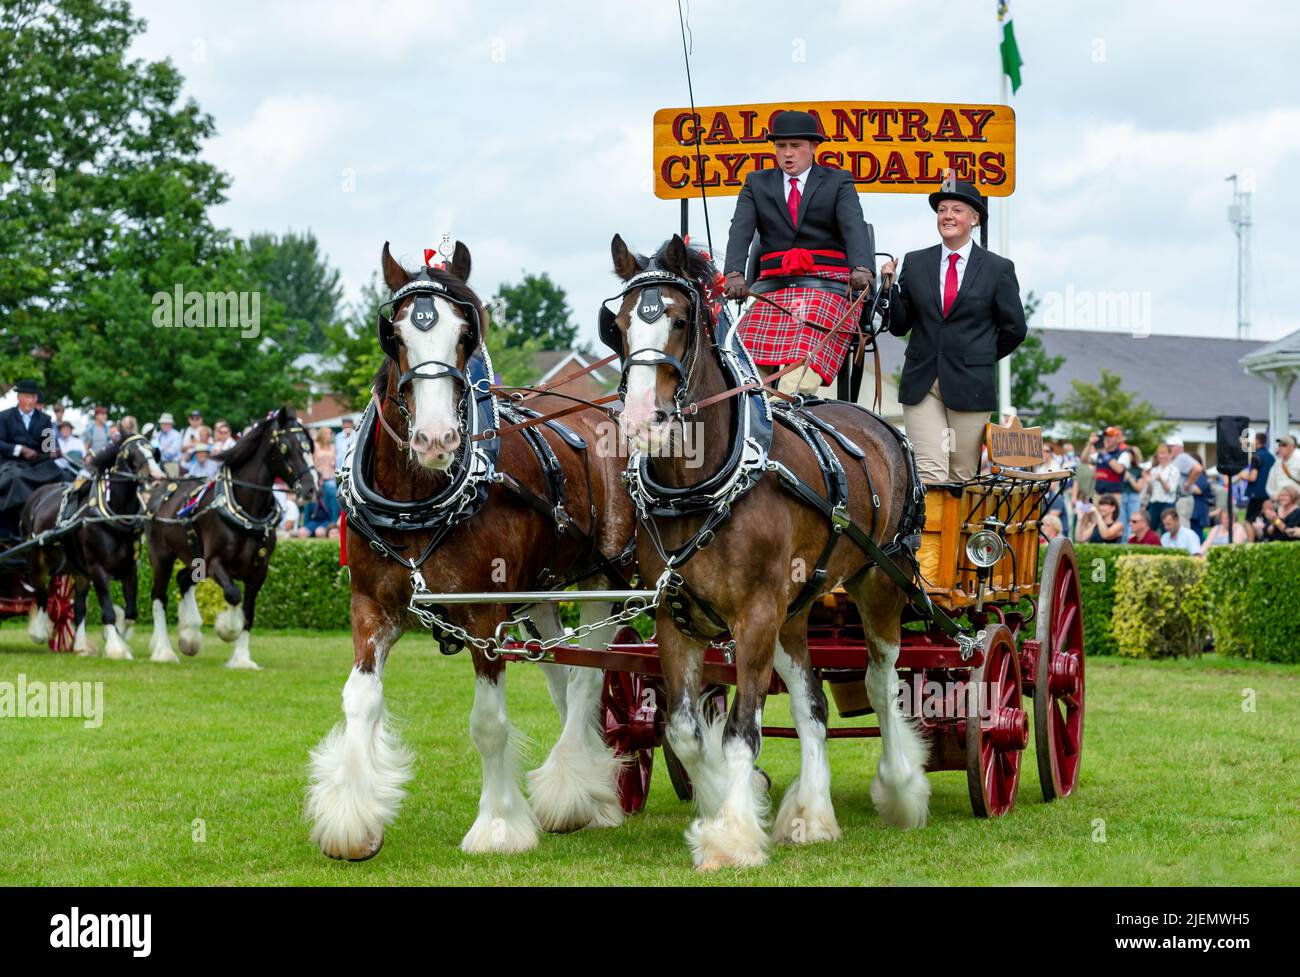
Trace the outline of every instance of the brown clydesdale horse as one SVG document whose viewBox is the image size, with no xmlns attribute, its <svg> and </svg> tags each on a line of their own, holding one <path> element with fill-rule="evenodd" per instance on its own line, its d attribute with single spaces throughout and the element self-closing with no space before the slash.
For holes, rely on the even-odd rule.
<svg viewBox="0 0 1300 977">
<path fill-rule="evenodd" d="M 701 664 L 707 641 L 681 631 L 665 601 L 656 612 L 657 638 L 667 694 L 667 739 L 694 782 L 698 816 L 686 834 L 697 868 L 764 863 L 768 840 L 764 778 L 754 770 L 761 739 L 761 714 L 774 667 L 789 690 L 802 753 L 801 777 L 786 790 L 772 830 L 777 840 L 795 842 L 833 840 L 841 835 L 832 806 L 826 744 L 827 703 L 820 681 L 809 665 L 806 608 L 787 620 L 787 609 L 828 542 L 832 524 L 821 512 L 783 490 L 770 470 L 739 500 L 710 543 L 679 568 L 689 588 L 723 620 L 735 642 L 736 692 L 725 724 L 703 722 L 699 700 Z M 645 287 L 634 283 L 624 295 L 609 338 L 633 356 L 625 364 L 624 429 L 633 447 L 649 457 L 648 471 L 661 486 L 693 485 L 718 471 L 728 456 L 739 407 L 735 396 L 703 408 L 687 422 L 674 406 L 696 403 L 731 387 L 720 364 L 714 311 L 705 296 L 718 271 L 704 254 L 675 236 L 651 258 L 634 255 L 617 235 L 612 242 L 613 270 L 625 283 L 645 270 L 663 270 L 699 286 L 696 292 L 659 281 L 644 301 L 665 312 L 647 322 L 639 313 Z M 903 592 L 845 538 L 834 547 L 820 594 L 842 584 L 858 606 L 868 637 L 868 690 L 879 718 L 883 750 L 871 796 L 885 821 L 906 827 L 923 825 L 927 814 L 926 745 L 912 724 L 889 706 L 895 698 Z M 897 532 L 909 488 L 904 450 L 882 421 L 851 404 L 832 402 L 809 408 L 866 452 L 860 460 L 828 438 L 848 477 L 848 516 L 859 527 L 870 527 L 873 490 L 880 497 L 873 538 L 890 541 Z M 821 492 L 822 476 L 811 449 L 782 423 L 776 423 L 769 457 Z M 666 553 L 690 540 L 700 529 L 703 514 L 655 520 Z M 684 423 L 695 423 L 704 461 L 697 467 L 665 447 Z M 656 580 L 666 564 L 646 530 L 638 534 L 638 560 L 643 579 Z M 710 638 L 719 627 L 696 606 L 690 610 L 687 629 Z M 683 367 L 680 375 L 664 353 Z"/>
<path fill-rule="evenodd" d="M 458 241 L 449 265 L 408 273 L 384 247 L 381 258 L 383 277 L 395 296 L 380 324 L 380 342 L 389 356 L 374 380 L 382 418 L 364 417 L 340 500 L 347 514 L 346 542 L 351 579 L 351 612 L 355 662 L 342 694 L 344 719 L 313 752 L 307 808 L 313 839 L 327 856 L 359 861 L 377 853 L 401 803 L 412 760 L 386 717 L 381 677 L 391 647 L 406 630 L 428 631 L 408 607 L 413 593 L 413 563 L 430 593 L 537 590 L 545 572 L 564 580 L 590 563 L 590 542 L 608 559 L 624 550 L 635 527 L 630 502 L 621 485 L 617 451 L 598 451 L 603 439 L 616 442 L 601 411 L 589 410 L 564 417 L 563 424 L 586 439 L 587 449 L 573 447 L 547 425 L 537 427 L 562 467 L 572 528 L 560 534 L 553 514 L 527 502 L 509 483 L 517 479 L 536 499 L 550 496 L 539 457 L 518 430 L 500 436 L 495 471 L 509 478 L 491 480 L 475 514 L 455 521 L 428 520 L 410 529 L 376 528 L 381 505 L 447 497 L 487 441 L 473 441 L 467 419 L 486 389 L 469 390 L 472 368 L 490 373 L 490 363 L 470 361 L 486 338 L 487 309 L 467 284 L 471 262 L 468 249 Z M 599 670 L 545 666 L 551 695 L 565 725 L 560 739 L 541 768 L 530 774 L 531 809 L 521 790 L 504 695 L 504 663 L 470 643 L 476 682 L 469 730 L 483 762 L 479 813 L 461 842 L 465 852 L 517 852 L 536 846 L 539 828 L 558 831 L 622 823 L 615 783 L 618 765 L 596 726 L 603 678 Z M 439 611 L 440 618 L 476 638 L 491 638 L 509 613 L 503 604 L 453 604 Z M 546 637 L 561 632 L 553 612 L 536 620 Z M 541 396 L 528 404 L 543 412 L 571 402 Z M 600 620 L 606 607 L 584 604 L 584 622 Z M 612 586 L 599 574 L 586 585 Z M 445 536 L 423 556 L 445 526 Z M 591 640 L 609 640 L 603 628 Z"/>
<path fill-rule="evenodd" d="M 223 465 L 215 481 L 205 484 L 189 478 L 158 484 L 149 500 L 148 550 L 153 574 L 151 662 L 178 662 L 169 640 L 166 617 L 167 589 L 176 560 L 182 564 L 176 575 L 181 597 L 178 613 L 179 648 L 187 655 L 196 655 L 202 648 L 202 621 L 194 590 L 197 581 L 210 576 L 221 588 L 227 605 L 214 621 L 218 637 L 234 644 L 227 668 L 258 669 L 248 649 L 257 596 L 266 578 L 269 562 L 274 551 L 280 509 L 272 494 L 276 477 L 293 487 L 302 505 L 315 498 L 320 488 L 319 474 L 313 463 L 312 441 L 290 407 L 284 405 L 250 427 L 233 447 L 213 457 Z M 188 501 L 201 487 L 204 493 L 196 504 Z"/>
<path fill-rule="evenodd" d="M 42 645 L 49 639 L 51 623 L 45 611 L 51 575 L 66 572 L 74 576 L 74 618 L 76 628 L 73 651 L 87 655 L 92 649 L 85 630 L 87 589 L 93 584 L 100 608 L 104 639 L 104 653 L 107 658 L 128 659 L 132 658 L 127 642 L 138 615 L 136 543 L 140 537 L 141 490 L 145 477 L 164 478 L 147 440 L 139 435 L 130 435 L 105 447 L 87 463 L 93 475 L 72 491 L 70 514 L 79 510 L 80 527 L 32 551 L 28 558 L 28 578 L 34 588 L 36 603 L 29 626 L 29 637 Z M 21 519 L 22 534 L 30 538 L 55 527 L 67 484 L 57 483 L 39 488 L 25 504 Z M 111 580 L 120 580 L 125 606 L 121 633 L 110 594 Z"/>
</svg>

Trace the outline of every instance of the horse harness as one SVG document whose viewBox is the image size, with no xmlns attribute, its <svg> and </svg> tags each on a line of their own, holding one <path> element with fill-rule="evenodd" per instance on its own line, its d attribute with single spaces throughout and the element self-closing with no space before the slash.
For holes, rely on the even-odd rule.
<svg viewBox="0 0 1300 977">
<path fill-rule="evenodd" d="M 362 415 L 352 456 L 339 471 L 339 499 L 348 523 L 373 549 L 411 570 L 412 596 L 407 609 L 437 636 L 444 655 L 462 651 L 465 641 L 442 624 L 447 610 L 438 604 L 426 609 L 415 602 L 416 594 L 428 592 L 420 568 L 455 529 L 476 515 L 486 502 L 491 485 L 496 484 L 552 522 L 556 531 L 552 550 L 537 580 L 537 589 L 561 589 L 601 572 L 629 587 L 617 566 L 632 557 L 632 547 L 610 560 L 600 550 L 595 537 L 596 516 L 587 441 L 573 430 L 513 400 L 499 400 L 491 391 L 492 362 L 482 340 L 477 308 L 449 291 L 426 270 L 395 292 L 380 310 L 378 331 L 381 348 L 397 364 L 398 352 L 393 320 L 382 311 L 413 295 L 411 320 L 417 329 L 428 330 L 438 321 L 433 299 L 440 296 L 470 311 L 470 348 L 463 371 L 454 365 L 432 360 L 419 363 L 399 376 L 396 395 L 388 395 L 409 425 L 413 418 L 401 390 L 411 380 L 449 377 L 461 384 L 461 446 L 445 486 L 427 498 L 409 501 L 389 499 L 374 486 L 374 444 L 381 425 L 404 451 L 408 445 L 382 418 L 382 404 L 376 394 Z M 537 427 L 542 422 L 583 459 L 589 508 L 587 528 L 572 517 L 562 466 L 552 446 Z M 513 426 L 524 425 L 519 432 L 537 461 L 546 488 L 540 495 L 498 464 L 502 423 Z M 577 539 L 584 549 L 579 576 L 564 579 L 550 569 L 565 538 Z M 414 558 L 384 537 L 385 532 L 432 534 L 422 550 Z"/>
<path fill-rule="evenodd" d="M 906 594 L 913 606 L 960 642 L 963 633 L 916 582 L 916 550 L 924 520 L 925 486 L 920 482 L 910 441 L 882 417 L 856 404 L 850 405 L 876 419 L 897 441 L 907 461 L 908 487 L 903 510 L 895 536 L 882 545 L 875 542 L 880 499 L 874 488 L 864 450 L 812 409 L 825 402 L 808 398 L 775 405 L 761 392 L 758 373 L 724 307 L 717 318 L 721 338 L 688 336 L 687 351 L 710 349 L 719 359 L 727 383 L 737 391 L 739 415 L 727 459 L 719 471 L 694 486 L 676 487 L 659 484 L 650 476 L 649 459 L 637 451 L 630 458 L 623 477 L 648 536 L 665 565 L 665 594 L 673 622 L 683 633 L 712 642 L 730 629 L 715 608 L 682 576 L 681 569 L 694 554 L 710 544 L 740 498 L 769 473 L 775 474 L 782 489 L 824 514 L 832 529 L 810 576 L 787 608 L 786 621 L 801 612 L 818 594 L 826 581 L 828 563 L 839 540 L 847 537 Z M 704 329 L 704 298 L 697 283 L 653 266 L 630 279 L 617 300 L 640 288 L 654 293 L 649 300 L 639 296 L 635 313 L 648 322 L 665 313 L 657 289 L 664 284 L 682 289 L 692 300 L 691 329 Z M 774 419 L 799 436 L 823 473 L 824 496 L 771 455 Z M 871 525 L 865 533 L 848 515 L 848 484 L 844 467 L 826 439 L 833 439 L 849 456 L 862 462 L 871 499 Z M 669 364 L 678 375 L 674 417 L 681 420 L 684 391 L 695 362 L 684 364 L 661 350 L 633 351 L 624 360 L 620 390 L 625 390 L 629 366 Z M 664 546 L 656 519 L 703 516 L 702 522 L 688 541 L 670 551 Z M 621 347 L 621 334 L 607 306 L 601 306 L 601 339 L 617 350 Z M 908 575 L 894 563 L 898 556 L 913 571 Z"/>
</svg>

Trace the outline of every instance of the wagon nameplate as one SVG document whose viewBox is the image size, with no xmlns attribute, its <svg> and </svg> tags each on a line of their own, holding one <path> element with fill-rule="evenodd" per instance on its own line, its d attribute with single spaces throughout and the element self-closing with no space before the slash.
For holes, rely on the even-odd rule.
<svg viewBox="0 0 1300 977">
<path fill-rule="evenodd" d="M 990 463 L 1005 467 L 1032 467 L 1042 463 L 1043 440 L 1041 427 L 1023 428 L 1018 417 L 1013 414 L 1007 426 L 988 423 L 986 439 Z"/>
</svg>

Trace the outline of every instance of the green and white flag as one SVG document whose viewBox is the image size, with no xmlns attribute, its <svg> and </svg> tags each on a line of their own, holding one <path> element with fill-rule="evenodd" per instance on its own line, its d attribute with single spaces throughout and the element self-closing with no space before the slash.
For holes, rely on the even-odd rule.
<svg viewBox="0 0 1300 977">
<path fill-rule="evenodd" d="M 1003 38 L 1000 47 L 1003 69 L 1003 73 L 1009 77 L 1013 95 L 1021 85 L 1020 69 L 1023 63 L 1021 59 L 1014 33 L 1012 21 L 1008 17 L 1008 4 L 1003 0 L 999 0 L 998 9 L 998 18 L 1000 23 L 1004 23 L 1003 32 Z"/>
</svg>

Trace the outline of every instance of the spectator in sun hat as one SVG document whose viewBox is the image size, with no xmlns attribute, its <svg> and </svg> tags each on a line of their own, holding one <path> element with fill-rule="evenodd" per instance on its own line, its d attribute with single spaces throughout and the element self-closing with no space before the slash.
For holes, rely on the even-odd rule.
<svg viewBox="0 0 1300 977">
<path fill-rule="evenodd" d="M 153 443 L 159 450 L 160 464 L 169 477 L 175 478 L 179 476 L 182 454 L 182 444 L 181 433 L 174 428 L 174 416 L 169 412 L 163 412 L 159 417 L 157 429 L 153 438 Z"/>
<path fill-rule="evenodd" d="M 73 426 L 71 420 L 65 419 L 58 423 L 58 444 L 60 457 L 56 459 L 56 463 L 62 468 L 74 471 L 81 467 L 85 456 L 85 446 L 83 440 L 73 433 Z"/>
<path fill-rule="evenodd" d="M 1268 497 L 1276 500 L 1282 488 L 1289 485 L 1300 491 L 1300 458 L 1296 457 L 1296 439 L 1290 435 L 1283 435 L 1277 439 L 1275 460 L 1266 483 Z"/>
<path fill-rule="evenodd" d="M 1171 436 L 1166 440 L 1171 456 L 1171 463 L 1179 473 L 1179 483 L 1177 488 L 1175 504 L 1180 517 L 1180 521 L 1184 528 L 1190 523 L 1193 514 L 1194 502 L 1192 495 L 1192 487 L 1203 468 L 1197 460 L 1186 452 L 1183 439 L 1179 436 Z"/>
<path fill-rule="evenodd" d="M 202 436 L 205 429 L 201 411 L 193 409 L 189 412 L 187 428 L 182 433 L 182 452 L 188 458 L 195 444 L 201 440 L 209 440 Z"/>
</svg>

